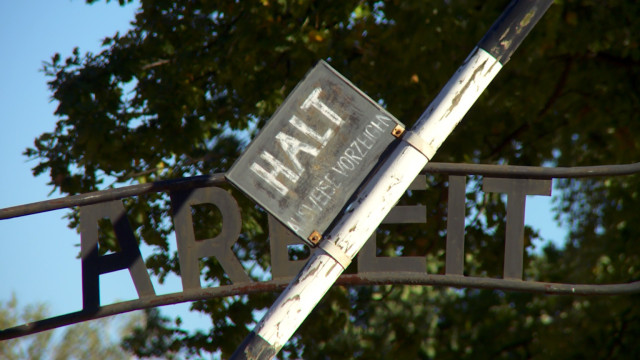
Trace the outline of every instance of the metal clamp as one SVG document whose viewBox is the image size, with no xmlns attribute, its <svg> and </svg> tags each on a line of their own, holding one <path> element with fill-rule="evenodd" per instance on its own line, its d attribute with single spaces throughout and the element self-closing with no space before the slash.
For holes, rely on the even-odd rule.
<svg viewBox="0 0 640 360">
<path fill-rule="evenodd" d="M 352 260 L 342 249 L 330 241 L 325 241 L 320 243 L 319 247 L 323 250 L 336 261 L 345 269 L 348 267 Z"/>
<path fill-rule="evenodd" d="M 429 144 L 421 137 L 412 131 L 404 131 L 404 128 L 397 126 L 395 127 L 391 134 L 400 139 L 408 144 L 418 151 L 427 158 L 429 162 L 433 156 L 436 152 L 436 149 Z"/>
</svg>

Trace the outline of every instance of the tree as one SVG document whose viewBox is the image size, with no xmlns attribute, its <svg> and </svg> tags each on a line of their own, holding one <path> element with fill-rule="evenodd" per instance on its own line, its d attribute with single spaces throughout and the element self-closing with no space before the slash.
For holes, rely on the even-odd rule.
<svg viewBox="0 0 640 360">
<path fill-rule="evenodd" d="M 4 359 L 38 359 L 42 358 L 51 340 L 52 332 L 45 332 L 33 336 L 26 342 L 15 339 L 6 341 L 0 343 L 0 357 Z M 11 299 L 5 303 L 0 304 L 0 326 L 4 328 L 32 321 L 39 318 L 43 318 L 46 312 L 46 308 L 43 304 L 29 306 L 21 310 L 18 306 L 17 300 L 14 294 Z"/>
<path fill-rule="evenodd" d="M 38 162 L 33 175 L 49 172 L 51 186 L 63 194 L 77 194 L 107 187 L 225 171 L 233 163 L 250 137 L 260 128 L 310 67 L 323 58 L 407 125 L 411 125 L 508 3 L 504 1 L 286 1 L 234 2 L 209 0 L 141 1 L 131 31 L 105 38 L 101 54 L 83 54 L 77 49 L 65 59 L 57 53 L 44 67 L 57 107 L 58 122 L 54 131 L 42 134 L 24 154 Z M 636 86 L 640 72 L 640 5 L 633 2 L 578 0 L 557 1 L 435 157 L 433 161 L 568 166 L 634 162 L 639 143 L 639 101 Z M 342 358 L 346 352 L 360 358 L 403 356 L 408 358 L 585 357 L 639 357 L 635 339 L 640 332 L 637 296 L 597 298 L 549 297 L 524 293 L 399 287 L 333 288 L 285 348 L 285 355 L 313 358 Z M 633 206 L 638 197 L 638 178 L 634 177 L 571 181 L 557 183 L 558 219 L 570 225 L 569 240 L 564 248 L 547 247 L 542 254 L 527 254 L 526 275 L 541 281 L 592 282 L 627 282 L 640 278 L 637 212 Z M 192 353 L 221 351 L 224 358 L 234 351 L 254 321 L 251 311 L 271 305 L 273 293 L 195 302 L 192 309 L 210 314 L 213 328 L 207 333 L 184 333 L 160 321 L 149 337 L 180 345 Z M 469 213 L 481 213 L 486 221 L 467 220 L 465 269 L 470 276 L 500 274 L 505 205 L 498 195 L 475 196 L 481 182 L 472 182 L 468 191 Z M 430 176 L 429 191 L 419 199 L 427 205 L 429 222 L 423 226 L 396 228 L 379 234 L 378 245 L 383 251 L 396 251 L 401 244 L 403 255 L 428 254 L 430 272 L 442 272 L 447 178 Z M 169 252 L 168 198 L 161 194 L 126 201 L 131 221 L 140 239 L 158 250 L 145 262 L 160 279 L 170 272 L 180 272 L 176 254 Z M 265 214 L 237 193 L 243 212 L 243 231 L 236 250 L 239 257 L 266 272 L 268 265 Z M 204 264 L 207 279 L 213 284 L 228 282 L 214 259 Z M 527 244 L 538 235 L 530 229 L 526 236 Z M 71 213 L 71 226 L 77 226 L 76 214 Z M 202 235 L 218 230 L 201 227 Z M 116 245 L 107 242 L 100 247 L 106 250 Z"/>
<path fill-rule="evenodd" d="M 112 332 L 126 336 L 133 331 L 133 327 L 139 327 L 139 323 L 146 318 L 140 314 L 133 314 L 120 319 L 114 323 L 114 318 L 105 318 L 73 325 L 66 329 L 59 340 L 54 337 L 52 332 L 44 332 L 17 339 L 7 340 L 0 342 L 0 358 L 9 360 L 30 359 L 28 360 L 48 359 L 63 360 L 96 358 L 114 360 L 129 359 L 133 356 L 124 351 L 118 343 L 119 339 L 113 339 Z M 0 304 L 0 326 L 4 329 L 48 317 L 46 305 L 42 304 L 29 305 L 20 309 L 15 294 L 9 301 Z"/>
</svg>

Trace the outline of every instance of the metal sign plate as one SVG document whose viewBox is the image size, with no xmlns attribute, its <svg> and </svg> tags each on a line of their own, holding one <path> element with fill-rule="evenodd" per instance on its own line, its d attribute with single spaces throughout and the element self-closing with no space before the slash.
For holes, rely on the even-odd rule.
<svg viewBox="0 0 640 360">
<path fill-rule="evenodd" d="M 314 246 L 377 162 L 389 144 L 395 140 L 392 131 L 400 122 L 331 67 L 325 61 L 320 61 L 293 90 L 227 174 L 229 181 L 244 192 L 286 226 L 308 243 Z"/>
</svg>

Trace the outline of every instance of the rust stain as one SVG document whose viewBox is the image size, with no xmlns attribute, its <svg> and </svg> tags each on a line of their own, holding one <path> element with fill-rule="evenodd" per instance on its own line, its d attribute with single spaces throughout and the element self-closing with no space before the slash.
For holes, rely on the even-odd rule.
<svg viewBox="0 0 640 360">
<path fill-rule="evenodd" d="M 520 22 L 517 31 L 519 33 L 526 28 L 529 24 L 534 18 L 538 9 L 534 8 L 532 10 L 528 12 L 525 16 Z"/>
<path fill-rule="evenodd" d="M 337 264 L 335 261 L 334 263 L 328 270 L 325 275 L 325 277 L 329 276 L 329 275 L 333 269 L 334 269 Z"/>
<path fill-rule="evenodd" d="M 490 67 L 487 71 L 486 74 L 487 74 L 491 73 L 495 65 L 499 63 L 498 61 L 495 61 Z"/>
<path fill-rule="evenodd" d="M 453 99 L 449 108 L 444 116 L 439 120 L 441 121 L 445 119 L 455 108 L 459 103 L 462 97 L 476 77 L 478 73 L 480 73 L 486 64 L 487 60 L 485 59 L 479 67 L 475 69 L 472 75 L 461 90 L 457 94 Z"/>
<path fill-rule="evenodd" d="M 355 244 L 352 243 L 344 249 L 343 250 L 344 253 L 348 253 Z"/>
<path fill-rule="evenodd" d="M 296 295 L 288 299 L 280 306 L 281 308 L 285 306 L 287 303 L 292 302 L 298 301 L 300 300 L 300 296 L 301 295 L 297 294 Z"/>
<path fill-rule="evenodd" d="M 318 266 L 317 266 L 314 268 L 309 270 L 309 272 L 304 276 L 299 278 L 299 282 L 301 282 L 307 279 L 308 277 L 313 276 L 314 276 L 318 269 Z"/>
</svg>

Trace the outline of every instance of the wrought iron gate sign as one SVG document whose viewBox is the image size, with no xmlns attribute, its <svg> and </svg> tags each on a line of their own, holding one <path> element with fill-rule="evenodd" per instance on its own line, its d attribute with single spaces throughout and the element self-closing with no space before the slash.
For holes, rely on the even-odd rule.
<svg viewBox="0 0 640 360">
<path fill-rule="evenodd" d="M 227 176 L 230 181 L 310 245 L 315 246 L 325 231 L 376 164 L 385 150 L 396 138 L 392 133 L 396 129 L 405 128 L 399 121 L 332 68 L 325 61 L 320 61 L 296 87 L 234 165 Z"/>
<path fill-rule="evenodd" d="M 210 298 L 282 290 L 307 261 L 291 259 L 288 253 L 288 246 L 301 244 L 301 239 L 274 218 L 269 216 L 268 226 L 271 278 L 251 278 L 232 249 L 241 234 L 242 217 L 238 203 L 226 187 L 225 174 L 205 176 L 142 184 L 0 209 L 0 220 L 71 207 L 79 207 L 83 308 L 79 311 L 53 317 L 6 329 L 0 329 L 0 341 L 51 329 L 70 324 L 140 309 Z M 550 195 L 553 178 L 612 176 L 640 173 L 640 163 L 579 168 L 538 168 L 510 166 L 429 163 L 425 169 L 428 174 L 448 175 L 445 263 L 444 273 L 427 273 L 427 255 L 386 257 L 377 254 L 375 233 L 358 254 L 356 273 L 343 275 L 337 282 L 344 285 L 399 284 L 451 286 L 572 295 L 615 295 L 640 293 L 640 281 L 615 284 L 576 284 L 543 282 L 523 278 L 524 252 L 524 214 L 526 198 L 530 195 Z M 172 219 L 175 226 L 182 291 L 169 294 L 156 294 L 128 219 L 123 199 L 158 192 L 168 192 L 171 199 Z M 501 278 L 465 274 L 466 175 L 482 175 L 482 191 L 507 195 L 504 265 Z M 128 270 L 138 294 L 138 299 L 106 305 L 100 303 L 99 276 L 110 272 Z M 191 208 L 200 204 L 213 204 L 222 214 L 221 232 L 213 239 L 195 239 Z M 199 258 L 215 256 L 231 284 L 211 287 L 201 287 Z M 385 224 L 426 223 L 426 206 L 419 205 L 396 205 L 384 220 Z M 108 219 L 112 225 L 121 250 L 115 253 L 98 255 L 98 223 L 99 219 Z M 427 178 L 423 172 L 408 189 L 415 195 L 427 190 Z"/>
</svg>

